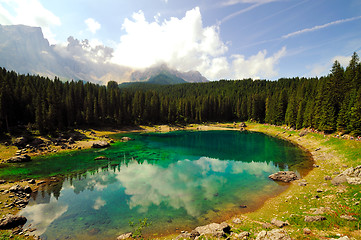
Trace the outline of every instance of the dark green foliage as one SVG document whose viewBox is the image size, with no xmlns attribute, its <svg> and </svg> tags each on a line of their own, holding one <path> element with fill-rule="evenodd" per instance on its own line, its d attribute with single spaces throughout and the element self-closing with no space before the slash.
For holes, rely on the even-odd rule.
<svg viewBox="0 0 361 240">
<path fill-rule="evenodd" d="M 19 125 L 28 125 L 44 133 L 70 128 L 85 126 L 111 126 L 115 127 L 136 124 L 180 124 L 210 122 L 223 122 L 253 120 L 278 125 L 284 124 L 297 128 L 309 127 L 327 132 L 332 132 L 337 130 L 351 133 L 357 135 L 361 135 L 361 65 L 355 52 L 348 67 L 344 70 L 339 63 L 335 62 L 329 75 L 321 78 L 303 78 L 281 79 L 277 81 L 255 80 L 250 79 L 233 81 L 227 80 L 204 83 L 187 83 L 171 85 L 149 84 L 138 84 L 123 86 L 111 81 L 105 86 L 79 81 L 62 83 L 57 77 L 53 80 L 39 76 L 19 75 L 14 72 L 9 72 L 4 69 L 0 68 L 0 132 L 10 132 L 12 127 Z M 167 76 L 159 75 L 156 79 L 163 81 L 177 81 L 180 79 L 171 79 Z"/>
</svg>

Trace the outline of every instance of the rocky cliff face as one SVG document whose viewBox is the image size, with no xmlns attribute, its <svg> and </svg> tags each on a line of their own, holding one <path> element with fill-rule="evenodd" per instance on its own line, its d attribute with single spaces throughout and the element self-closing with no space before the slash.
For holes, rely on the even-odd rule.
<svg viewBox="0 0 361 240">
<path fill-rule="evenodd" d="M 22 73 L 27 73 L 25 72 L 34 73 L 42 72 L 48 68 L 49 68 L 49 60 L 51 49 L 48 41 L 44 37 L 40 28 L 36 27 L 30 27 L 22 25 L 18 25 L 16 26 L 0 26 L 0 65 L 9 69 L 10 70 L 15 70 Z"/>
<path fill-rule="evenodd" d="M 188 82 L 208 82 L 208 80 L 197 71 L 180 72 L 176 70 L 172 69 L 171 69 L 165 64 L 158 66 L 145 69 L 146 70 L 142 70 L 134 71 L 131 75 L 131 81 L 148 81 L 151 77 L 156 76 L 160 74 L 172 75 L 182 79 Z"/>
</svg>

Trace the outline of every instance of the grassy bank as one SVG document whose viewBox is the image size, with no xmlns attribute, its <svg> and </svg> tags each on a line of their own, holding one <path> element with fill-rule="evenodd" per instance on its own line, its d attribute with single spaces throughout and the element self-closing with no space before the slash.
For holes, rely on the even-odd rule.
<svg viewBox="0 0 361 240">
<path fill-rule="evenodd" d="M 293 239 L 319 239 L 338 238 L 344 235 L 357 239 L 361 239 L 360 223 L 361 217 L 361 207 L 359 202 L 361 197 L 361 185 L 350 185 L 346 183 L 338 186 L 332 185 L 330 180 L 325 180 L 325 176 L 331 176 L 332 178 L 349 167 L 353 167 L 361 165 L 361 142 L 353 140 L 340 139 L 331 135 L 326 135 L 310 132 L 300 138 L 300 131 L 291 130 L 284 127 L 280 127 L 249 123 L 247 130 L 261 132 L 277 137 L 288 140 L 300 146 L 311 153 L 315 162 L 316 167 L 303 179 L 298 181 L 292 182 L 287 190 L 277 197 L 267 200 L 261 208 L 254 212 L 239 217 L 245 221 L 236 227 L 242 230 L 246 230 L 255 234 L 263 230 L 261 223 L 271 222 L 273 218 L 284 221 L 288 221 L 290 225 L 285 227 L 285 229 Z M 322 210 L 317 214 L 326 217 L 325 221 L 306 223 L 303 218 L 307 215 L 313 215 L 316 209 Z M 349 215 L 355 217 L 358 221 L 349 221 L 339 217 L 342 215 Z M 303 229 L 308 227 L 312 232 L 309 234 L 304 234 Z M 298 186 L 301 181 L 307 181 L 307 186 Z"/>
</svg>

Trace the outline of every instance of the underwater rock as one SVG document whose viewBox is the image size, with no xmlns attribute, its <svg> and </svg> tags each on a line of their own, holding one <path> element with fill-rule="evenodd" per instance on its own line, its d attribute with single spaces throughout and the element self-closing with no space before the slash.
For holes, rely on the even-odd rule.
<svg viewBox="0 0 361 240">
<path fill-rule="evenodd" d="M 132 238 L 132 232 L 128 232 L 130 233 L 121 234 L 121 235 L 117 237 L 117 240 L 129 239 Z"/>
<path fill-rule="evenodd" d="M 121 141 L 126 142 L 134 139 L 131 138 L 129 137 L 123 137 L 122 136 Z"/>
<path fill-rule="evenodd" d="M 110 146 L 110 144 L 108 142 L 104 141 L 96 141 L 98 142 L 94 142 L 92 145 L 92 148 L 105 148 Z"/>
</svg>

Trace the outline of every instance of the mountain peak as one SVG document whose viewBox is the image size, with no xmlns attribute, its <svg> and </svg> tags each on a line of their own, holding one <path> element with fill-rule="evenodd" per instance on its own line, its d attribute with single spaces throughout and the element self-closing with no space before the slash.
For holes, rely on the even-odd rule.
<svg viewBox="0 0 361 240">
<path fill-rule="evenodd" d="M 147 69 L 134 71 L 131 75 L 131 81 L 140 82 L 149 81 L 149 79 L 160 74 L 171 75 L 184 80 L 186 82 L 206 82 L 210 81 L 208 80 L 197 71 L 193 71 L 183 72 L 169 68 L 167 64 L 162 64 L 157 66 L 148 68 Z"/>
</svg>

